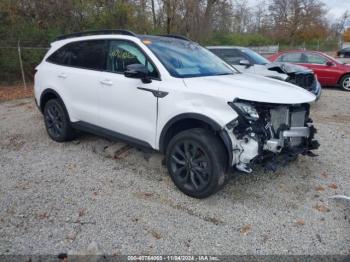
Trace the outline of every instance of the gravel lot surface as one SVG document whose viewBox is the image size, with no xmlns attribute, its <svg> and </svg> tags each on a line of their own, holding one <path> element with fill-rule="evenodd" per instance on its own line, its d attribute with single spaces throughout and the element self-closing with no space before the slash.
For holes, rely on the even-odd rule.
<svg viewBox="0 0 350 262">
<path fill-rule="evenodd" d="M 191 199 L 177 190 L 161 164 L 162 155 L 144 152 L 120 143 L 115 143 L 90 135 L 81 135 L 77 141 L 59 144 L 49 139 L 44 128 L 42 117 L 31 99 L 0 103 L 0 254 L 57 254 L 61 252 L 72 254 L 85 253 L 89 246 L 95 253 L 114 254 L 350 254 L 350 204 L 327 198 L 336 194 L 350 194 L 349 162 L 350 150 L 350 93 L 329 88 L 324 90 L 321 100 L 313 106 L 312 113 L 321 145 L 318 158 L 303 157 L 274 173 L 260 169 L 249 175 L 238 173 L 232 174 L 232 179 L 224 189 L 212 197 L 202 200 Z"/>
</svg>

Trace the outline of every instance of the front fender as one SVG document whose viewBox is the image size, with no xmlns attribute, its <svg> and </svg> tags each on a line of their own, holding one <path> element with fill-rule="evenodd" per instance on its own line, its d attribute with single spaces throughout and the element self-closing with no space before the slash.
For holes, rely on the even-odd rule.
<svg viewBox="0 0 350 262">
<path fill-rule="evenodd" d="M 172 123 L 176 122 L 177 120 L 187 118 L 200 120 L 208 124 L 216 131 L 224 130 L 226 124 L 237 118 L 238 114 L 226 103 L 230 100 L 226 100 L 216 97 L 198 93 L 182 92 L 174 93 L 176 92 L 170 92 L 168 96 L 158 101 L 158 115 L 157 128 L 156 147 L 160 150 L 162 138 Z M 171 106 L 171 110 L 167 110 L 169 106 Z"/>
</svg>

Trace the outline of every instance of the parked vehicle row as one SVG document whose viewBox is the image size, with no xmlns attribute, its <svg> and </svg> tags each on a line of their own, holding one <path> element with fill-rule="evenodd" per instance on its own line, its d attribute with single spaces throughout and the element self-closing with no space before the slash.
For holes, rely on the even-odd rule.
<svg viewBox="0 0 350 262">
<path fill-rule="evenodd" d="M 268 58 L 272 61 L 281 62 L 287 62 L 296 64 L 304 66 L 312 70 L 317 76 L 318 80 L 322 86 L 339 86 L 346 91 L 350 91 L 350 65 L 344 63 L 332 57 L 320 52 L 314 51 L 308 51 L 294 50 L 292 51 L 280 52 Z"/>
<path fill-rule="evenodd" d="M 251 73 L 256 74 L 289 82 L 299 86 L 315 94 L 318 99 L 321 94 L 321 86 L 312 70 L 305 67 L 295 65 L 283 62 L 276 62 L 272 63 L 261 55 L 248 48 L 228 46 L 209 46 L 207 48 L 222 59 L 242 72 Z"/>
<path fill-rule="evenodd" d="M 300 154 L 313 156 L 312 150 L 317 149 L 319 145 L 315 137 L 316 130 L 310 118 L 310 105 L 317 97 L 303 88 L 287 82 L 256 75 L 242 73 L 206 49 L 188 39 L 172 36 L 137 35 L 127 30 L 104 30 L 66 35 L 57 39 L 36 69 L 35 80 L 35 99 L 39 108 L 43 114 L 48 135 L 57 142 L 67 141 L 74 138 L 77 129 L 86 131 L 113 139 L 121 139 L 140 147 L 147 147 L 165 154 L 166 166 L 175 185 L 184 193 L 192 197 L 201 198 L 207 197 L 222 188 L 227 180 L 227 173 L 234 167 L 244 172 L 250 173 L 256 164 L 262 164 L 267 168 L 274 170 L 279 165 L 294 159 Z"/>
</svg>

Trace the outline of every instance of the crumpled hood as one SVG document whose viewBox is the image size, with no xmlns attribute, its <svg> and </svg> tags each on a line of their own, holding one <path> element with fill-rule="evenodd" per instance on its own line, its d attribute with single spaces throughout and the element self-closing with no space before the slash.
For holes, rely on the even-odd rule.
<svg viewBox="0 0 350 262">
<path fill-rule="evenodd" d="M 292 74 L 293 73 L 312 73 L 312 70 L 309 69 L 303 66 L 293 64 L 284 62 L 273 62 L 266 65 L 267 69 L 272 71 L 276 71 L 280 73 Z"/>
<path fill-rule="evenodd" d="M 220 97 L 228 101 L 232 101 L 236 98 L 252 101 L 259 102 L 283 104 L 292 104 L 309 103 L 315 101 L 316 97 L 311 93 L 300 87 L 286 82 L 265 77 L 249 74 L 238 73 L 231 75 L 212 76 L 202 77 L 184 78 L 185 85 L 195 92 Z"/>
</svg>

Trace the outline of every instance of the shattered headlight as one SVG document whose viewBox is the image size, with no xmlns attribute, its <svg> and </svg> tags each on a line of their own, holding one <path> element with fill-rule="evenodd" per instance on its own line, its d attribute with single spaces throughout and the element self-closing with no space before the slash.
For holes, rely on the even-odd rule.
<svg viewBox="0 0 350 262">
<path fill-rule="evenodd" d="M 242 113 L 243 115 L 246 119 L 254 121 L 259 119 L 259 115 L 255 108 L 251 105 L 246 103 L 238 102 L 234 102 L 230 105 L 234 107 L 232 108 L 236 110 L 238 109 L 240 112 L 237 113 Z"/>
</svg>

